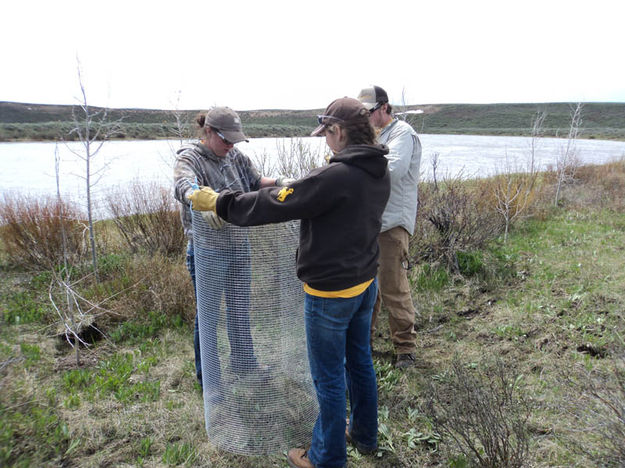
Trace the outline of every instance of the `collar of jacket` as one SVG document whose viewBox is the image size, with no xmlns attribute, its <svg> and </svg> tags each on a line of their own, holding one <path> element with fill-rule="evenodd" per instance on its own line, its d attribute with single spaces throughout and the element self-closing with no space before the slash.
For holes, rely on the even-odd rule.
<svg viewBox="0 0 625 468">
<path fill-rule="evenodd" d="M 385 133 L 390 132 L 391 129 L 397 124 L 398 120 L 398 118 L 397 117 L 393 117 L 393 119 L 384 127 L 379 131 L 378 136 L 380 136 Z"/>
<path fill-rule="evenodd" d="M 216 162 L 221 163 L 225 162 L 231 154 L 233 152 L 234 148 L 229 151 L 224 157 L 220 157 L 215 155 L 213 151 L 199 141 L 195 143 L 198 152 L 204 157 L 211 160 Z"/>
<path fill-rule="evenodd" d="M 329 162 L 344 162 L 354 157 L 368 157 L 383 156 L 389 152 L 387 145 L 377 144 L 355 144 L 353 145 L 349 145 L 339 152 L 334 154 L 330 159 Z"/>
<path fill-rule="evenodd" d="M 386 171 L 388 161 L 385 156 L 389 151 L 388 147 L 384 145 L 349 145 L 330 159 L 330 163 L 343 163 L 352 166 L 358 167 L 364 170 L 376 178 L 383 177 Z"/>
</svg>

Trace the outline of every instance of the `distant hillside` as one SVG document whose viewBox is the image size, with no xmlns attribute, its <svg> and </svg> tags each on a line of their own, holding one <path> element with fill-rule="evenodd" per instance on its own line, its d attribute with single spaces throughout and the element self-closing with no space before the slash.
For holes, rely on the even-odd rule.
<svg viewBox="0 0 625 468">
<path fill-rule="evenodd" d="M 529 135 L 532 119 L 538 110 L 544 110 L 547 114 L 544 125 L 546 136 L 565 136 L 568 130 L 572 103 L 540 103 L 533 104 L 453 104 L 415 105 L 393 109 L 399 112 L 409 110 L 422 110 L 421 114 L 406 114 L 405 116 L 419 133 L 440 134 Z M 31 140 L 52 140 L 67 136 L 72 127 L 72 106 L 31 104 L 8 102 L 0 102 L 0 141 Z M 316 117 L 323 109 L 305 110 L 266 110 L 240 111 L 246 133 L 253 137 L 307 136 L 316 125 Z M 151 139 L 176 138 L 176 115 L 173 111 L 137 109 L 111 109 L 108 114 L 112 120 L 120 120 L 120 130 L 116 137 L 122 139 Z M 625 103 L 585 103 L 583 109 L 582 138 L 612 139 L 625 140 Z M 178 113 L 186 135 L 192 135 L 194 131 L 194 118 L 201 110 L 185 110 Z"/>
</svg>

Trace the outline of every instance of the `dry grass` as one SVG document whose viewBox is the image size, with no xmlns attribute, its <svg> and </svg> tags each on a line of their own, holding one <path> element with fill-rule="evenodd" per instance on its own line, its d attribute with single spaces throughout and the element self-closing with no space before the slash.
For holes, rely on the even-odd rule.
<svg viewBox="0 0 625 468">
<path fill-rule="evenodd" d="M 178 210 L 178 204 L 173 197 L 172 190 L 153 183 L 142 183 L 137 181 L 121 190 L 109 193 L 106 199 L 108 210 L 121 237 L 126 243 L 131 252 L 145 252 L 149 254 L 160 253 L 167 255 L 177 255 L 181 252 L 186 241 L 180 222 L 180 216 Z"/>
<path fill-rule="evenodd" d="M 0 231 L 5 253 L 10 263 L 30 269 L 48 269 L 63 263 L 63 232 L 65 233 L 66 247 L 70 261 L 77 262 L 82 260 L 87 249 L 86 240 L 86 227 L 83 214 L 75 205 L 68 202 L 59 202 L 55 197 L 47 196 L 40 197 L 4 194 L 0 204 Z"/>
<path fill-rule="evenodd" d="M 621 160 L 602 165 L 593 165 L 581 166 L 576 173 L 576 182 L 565 195 L 568 202 L 573 204 L 579 208 L 586 206 L 611 207 L 609 208 L 621 210 L 625 207 L 625 158 Z M 586 188 L 584 197 L 576 197 L 574 193 L 575 189 L 580 184 L 584 185 Z"/>
<path fill-rule="evenodd" d="M 163 255 L 156 254 L 152 256 L 139 256 L 131 257 L 123 267 L 123 275 L 130 286 L 125 293 L 115 299 L 112 308 L 127 319 L 139 316 L 147 311 L 153 311 L 168 317 L 180 316 L 188 323 L 192 323 L 195 316 L 195 302 L 191 280 L 181 256 L 172 259 Z"/>
</svg>

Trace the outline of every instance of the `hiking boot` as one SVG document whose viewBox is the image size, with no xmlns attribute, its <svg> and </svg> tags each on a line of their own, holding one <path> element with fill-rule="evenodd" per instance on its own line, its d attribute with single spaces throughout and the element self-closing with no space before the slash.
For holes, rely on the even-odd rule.
<svg viewBox="0 0 625 468">
<path fill-rule="evenodd" d="M 416 359 L 414 353 L 405 353 L 403 354 L 398 354 L 397 359 L 395 364 L 395 368 L 399 369 L 403 369 L 407 368 L 414 367 Z"/>
<path fill-rule="evenodd" d="M 297 448 L 293 448 L 288 451 L 287 458 L 288 463 L 290 467 L 295 468 L 315 468 L 308 458 L 306 449 Z"/>
<path fill-rule="evenodd" d="M 358 442 L 353 439 L 349 431 L 349 418 L 347 418 L 346 423 L 347 425 L 345 431 L 345 435 L 347 443 L 348 443 L 357 449 L 360 454 L 366 455 L 374 453 L 377 451 L 377 447 L 372 448 L 366 447 L 362 445 Z"/>
</svg>

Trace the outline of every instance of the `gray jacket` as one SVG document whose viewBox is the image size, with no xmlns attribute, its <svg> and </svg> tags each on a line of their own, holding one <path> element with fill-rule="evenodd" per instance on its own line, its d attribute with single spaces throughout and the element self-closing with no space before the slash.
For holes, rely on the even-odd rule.
<svg viewBox="0 0 625 468">
<path fill-rule="evenodd" d="M 400 226 L 404 228 L 412 235 L 414 231 L 417 208 L 418 186 L 420 172 L 421 144 L 417 134 L 409 124 L 394 117 L 392 122 L 384 128 L 378 136 L 378 143 L 389 147 L 389 152 L 386 156 L 389 162 L 388 166 L 391 178 L 391 194 L 382 217 L 382 225 L 381 232 L 387 231 L 395 227 Z"/>
<path fill-rule="evenodd" d="M 174 196 L 180 203 L 180 214 L 184 231 L 188 238 L 192 240 L 192 226 L 189 202 L 186 198 L 187 193 L 191 191 L 191 183 L 196 183 L 201 186 L 208 186 L 219 192 L 224 189 L 247 192 L 258 190 L 260 186 L 261 175 L 249 158 L 235 147 L 228 152 L 225 157 L 218 157 L 206 147 L 198 142 L 182 146 L 177 152 L 176 162 L 174 168 Z"/>
</svg>

